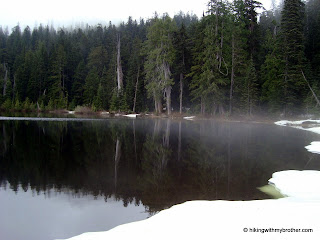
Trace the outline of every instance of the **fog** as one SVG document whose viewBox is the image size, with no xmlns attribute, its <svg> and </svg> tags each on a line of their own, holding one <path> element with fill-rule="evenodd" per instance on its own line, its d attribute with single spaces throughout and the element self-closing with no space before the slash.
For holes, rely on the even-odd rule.
<svg viewBox="0 0 320 240">
<path fill-rule="evenodd" d="M 62 0 L 51 1 L 45 0 L 11 0 L 5 1 L 1 4 L 3 10 L 0 16 L 0 26 L 4 27 L 8 27 L 9 31 L 18 24 L 23 28 L 27 26 L 33 28 L 41 24 L 59 27 L 78 26 L 82 23 L 93 25 L 99 23 L 106 24 L 110 21 L 115 24 L 123 21 L 126 22 L 129 16 L 139 21 L 140 17 L 146 19 L 151 18 L 156 11 L 160 14 L 167 12 L 172 17 L 180 11 L 196 14 L 200 18 L 206 9 L 208 0 L 200 0 L 196 1 L 192 0 L 164 0 L 160 1 L 150 0 L 137 0 L 133 1 L 127 0 L 118 1 L 102 0 L 81 1 L 71 0 L 66 1 Z M 271 5 L 271 0 L 261 0 L 265 8 L 269 9 Z"/>
</svg>

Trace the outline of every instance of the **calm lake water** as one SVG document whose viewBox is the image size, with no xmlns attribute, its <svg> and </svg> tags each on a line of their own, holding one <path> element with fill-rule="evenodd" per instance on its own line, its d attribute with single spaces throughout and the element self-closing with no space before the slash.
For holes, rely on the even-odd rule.
<svg viewBox="0 0 320 240">
<path fill-rule="evenodd" d="M 268 124 L 224 123 L 211 120 L 191 121 L 182 121 L 166 119 L 97 119 L 93 120 L 43 119 L 39 122 L 34 119 L 0 119 L 0 239 L 11 240 L 22 240 L 26 239 L 41 240 L 70 237 L 89 231 L 104 231 L 121 224 L 144 219 L 163 209 L 190 200 L 204 199 L 245 200 L 270 198 L 256 188 L 266 185 L 273 172 L 291 169 L 313 169 L 320 170 L 320 156 L 308 152 L 303 148 L 312 141 L 320 139 L 320 135 L 295 129 Z"/>
</svg>

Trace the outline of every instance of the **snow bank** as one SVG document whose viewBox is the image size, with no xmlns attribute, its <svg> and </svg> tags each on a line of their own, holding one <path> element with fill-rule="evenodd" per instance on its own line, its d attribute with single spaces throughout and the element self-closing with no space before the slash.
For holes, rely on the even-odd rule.
<svg viewBox="0 0 320 240">
<path fill-rule="evenodd" d="M 313 153 L 320 154 L 320 142 L 318 141 L 313 141 L 315 142 L 311 142 L 311 144 L 305 147 L 308 151 Z"/>
<path fill-rule="evenodd" d="M 128 115 L 123 115 L 123 116 L 131 118 L 135 118 L 139 115 L 141 114 L 126 114 Z"/>
<path fill-rule="evenodd" d="M 289 126 L 298 129 L 313 132 L 319 134 L 320 134 L 320 127 L 313 127 L 305 128 L 301 126 L 301 125 L 305 123 L 312 124 L 320 124 L 320 120 L 306 120 L 294 121 L 282 120 L 274 123 L 277 125 L 282 126 Z M 309 145 L 305 147 L 309 152 L 320 154 L 320 142 L 314 141 L 316 142 L 313 142 Z"/>
<path fill-rule="evenodd" d="M 285 195 L 290 197 L 273 200 L 237 201 L 192 201 L 177 205 L 162 211 L 150 218 L 142 221 L 121 225 L 106 232 L 85 233 L 75 237 L 70 238 L 69 240 L 94 240 L 117 239 L 162 239 L 263 239 L 319 239 L 320 235 L 320 227 L 319 223 L 320 209 L 320 171 L 281 171 L 273 174 L 269 182 L 273 184 Z M 303 231 L 313 231 L 311 232 L 301 232 Z"/>
<path fill-rule="evenodd" d="M 166 210 L 162 211 L 149 219 L 119 226 L 109 231 L 105 232 L 86 233 L 69 239 L 70 240 L 95 240 L 118 239 L 137 239 L 141 240 L 160 239 L 243 239 L 249 240 L 264 239 L 309 239 L 319 239 L 320 235 L 319 217 L 320 211 L 320 204 L 315 202 L 304 203 L 288 198 L 275 200 L 237 201 L 193 201 L 178 205 Z M 310 229 L 314 232 L 301 232 L 303 229 Z M 262 231 L 271 231 L 267 232 L 262 233 Z"/>
<path fill-rule="evenodd" d="M 305 120 L 293 121 L 283 120 L 275 122 L 275 124 L 281 126 L 285 126 L 290 125 L 288 126 L 296 125 L 300 125 L 307 122 L 309 123 L 320 124 L 320 120 L 313 120 L 307 119 L 309 120 Z"/>
<path fill-rule="evenodd" d="M 188 117 L 184 117 L 182 118 L 188 120 L 192 120 L 196 117 L 194 116 L 186 116 Z"/>
<path fill-rule="evenodd" d="M 274 173 L 269 181 L 269 183 L 274 185 L 279 191 L 282 195 L 302 199 L 305 201 L 315 201 L 315 200 L 320 202 L 320 171 L 308 170 L 301 171 L 293 170 L 283 171 Z"/>
</svg>

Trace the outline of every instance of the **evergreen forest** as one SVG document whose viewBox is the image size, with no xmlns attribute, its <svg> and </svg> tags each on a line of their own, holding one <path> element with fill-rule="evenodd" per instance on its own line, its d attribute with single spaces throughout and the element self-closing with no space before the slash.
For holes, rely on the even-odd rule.
<svg viewBox="0 0 320 240">
<path fill-rule="evenodd" d="M 160 15 L 156 14 L 150 19 L 134 20 L 130 17 L 124 22 L 116 26 L 110 22 L 108 26 L 101 25 L 63 28 L 56 29 L 52 26 L 27 27 L 23 29 L 18 25 L 9 31 L 5 26 L 0 27 L 0 111 L 47 111 L 63 109 L 73 110 L 78 106 L 85 106 L 95 111 L 128 112 L 149 112 L 173 114 L 190 112 L 206 115 L 252 115 L 265 113 L 281 115 L 314 114 L 319 112 L 320 80 L 320 0 L 282 0 L 279 5 L 273 4 L 272 10 L 265 10 L 260 2 L 252 0 L 210 0 L 201 18 L 189 13 L 180 13 L 172 17 L 167 14 Z"/>
</svg>

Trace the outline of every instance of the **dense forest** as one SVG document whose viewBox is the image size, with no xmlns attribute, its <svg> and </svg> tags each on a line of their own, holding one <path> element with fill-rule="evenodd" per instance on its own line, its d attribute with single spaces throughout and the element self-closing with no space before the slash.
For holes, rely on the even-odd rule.
<svg viewBox="0 0 320 240">
<path fill-rule="evenodd" d="M 160 16 L 156 14 L 150 19 L 137 21 L 129 17 L 126 23 L 116 26 L 110 22 L 108 26 L 99 25 L 74 28 L 61 28 L 57 30 L 50 26 L 27 27 L 23 29 L 18 25 L 10 31 L 4 27 L 0 27 L 0 106 L 3 111 L 73 109 L 79 106 L 88 106 L 94 111 L 102 110 L 130 112 L 154 111 L 158 114 L 165 111 L 169 114 L 176 112 L 192 112 L 211 115 L 251 114 L 268 113 L 289 115 L 304 113 L 316 113 L 319 102 L 317 98 L 320 94 L 320 0 L 283 0 L 278 7 L 274 4 L 271 10 L 266 11 L 258 1 L 250 0 L 210 0 L 201 20 L 196 15 L 180 13 L 172 18 L 166 14 Z"/>
</svg>

